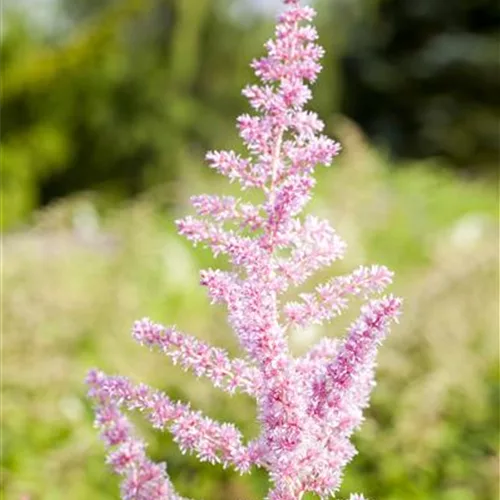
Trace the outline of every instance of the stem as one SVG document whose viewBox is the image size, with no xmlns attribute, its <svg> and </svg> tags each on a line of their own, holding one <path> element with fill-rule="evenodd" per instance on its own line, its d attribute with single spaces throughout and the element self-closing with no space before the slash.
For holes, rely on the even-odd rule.
<svg viewBox="0 0 500 500">
<path fill-rule="evenodd" d="M 271 179 L 271 183 L 269 188 L 268 201 L 271 206 L 274 202 L 275 192 L 277 172 L 277 168 L 280 156 L 281 150 L 281 146 L 284 132 L 284 128 L 282 126 L 279 131 L 273 151 L 271 168 L 272 167 Z M 275 234 L 274 233 L 270 235 L 270 239 L 269 243 L 270 247 L 270 252 L 269 257 L 271 260 L 273 255 L 274 249 L 274 238 Z M 269 214 L 269 220 L 270 220 L 273 214 Z M 272 277 L 272 271 L 271 269 L 269 277 Z"/>
<path fill-rule="evenodd" d="M 277 166 L 279 158 L 281 151 L 281 147 L 284 131 L 283 126 L 279 131 L 278 135 L 273 152 L 272 161 L 271 186 L 270 184 L 270 196 L 274 195 L 274 189 L 276 181 Z"/>
<path fill-rule="evenodd" d="M 272 161 L 271 183 L 269 189 L 269 197 L 268 195 L 269 204 L 272 206 L 274 202 L 276 182 L 277 172 L 277 168 L 280 156 L 283 136 L 284 132 L 284 128 L 282 126 L 279 130 L 273 152 Z M 269 271 L 268 278 L 269 280 L 273 278 L 274 273 L 272 265 L 272 261 L 274 253 L 274 247 L 275 229 L 271 229 L 271 233 L 269 239 L 269 244 L 270 248 L 269 255 Z M 278 316 L 276 300 L 276 293 L 273 292 L 275 307 L 275 311 L 276 323 L 278 323 Z M 271 212 L 269 215 L 269 221 L 273 215 Z"/>
</svg>

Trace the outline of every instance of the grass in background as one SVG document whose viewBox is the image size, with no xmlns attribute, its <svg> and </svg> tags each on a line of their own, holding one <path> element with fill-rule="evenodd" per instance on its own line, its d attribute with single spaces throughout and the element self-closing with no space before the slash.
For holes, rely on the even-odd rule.
<svg viewBox="0 0 500 500">
<path fill-rule="evenodd" d="M 118 499 L 118 483 L 105 466 L 103 448 L 92 425 L 92 413 L 85 397 L 84 376 L 94 366 L 152 384 L 222 420 L 237 422 L 249 437 L 256 434 L 251 400 L 239 395 L 233 401 L 204 382 L 171 366 L 167 359 L 135 344 L 128 333 L 134 320 L 147 316 L 234 350 L 236 346 L 222 308 L 211 308 L 198 281 L 198 269 L 213 262 L 206 251 L 194 250 L 174 232 L 174 212 L 187 212 L 187 195 L 221 190 L 220 179 L 188 169 L 176 192 L 174 210 L 164 214 L 156 195 L 99 215 L 91 195 L 64 200 L 40 213 L 33 225 L 18 233 L 4 235 L 3 354 L 3 494 L 6 499 L 57 500 Z M 390 172 L 385 159 L 366 148 L 354 129 L 346 130 L 344 141 L 346 152 L 338 165 L 321 173 L 312 211 L 328 218 L 350 245 L 346 261 L 330 269 L 321 279 L 365 263 L 382 263 L 397 271 L 394 292 L 406 298 L 403 319 L 381 351 L 377 388 L 364 426 L 355 439 L 361 453 L 347 469 L 343 491 L 362 491 L 373 500 L 478 500 L 494 498 L 498 482 L 498 261 L 497 192 L 487 185 L 458 178 L 433 166 L 418 165 Z M 181 455 L 169 438 L 142 427 L 155 460 L 167 459 L 169 471 L 181 494 L 207 500 L 249 500 L 263 497 L 267 488 L 265 476 L 240 477 L 219 467 L 201 465 L 193 458 Z M 321 335 L 342 333 L 347 319 L 323 328 L 291 335 L 296 352 L 301 352 Z"/>
</svg>

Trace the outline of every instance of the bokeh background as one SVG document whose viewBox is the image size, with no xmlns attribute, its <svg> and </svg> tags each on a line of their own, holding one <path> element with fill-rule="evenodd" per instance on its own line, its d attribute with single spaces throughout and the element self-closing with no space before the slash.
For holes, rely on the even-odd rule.
<svg viewBox="0 0 500 500">
<path fill-rule="evenodd" d="M 2 498 L 19 500 L 118 499 L 118 482 L 104 466 L 103 448 L 97 437 L 83 383 L 87 370 L 94 366 L 152 384 L 222 420 L 236 422 L 250 438 L 256 434 L 253 403 L 241 395 L 232 399 L 170 365 L 166 359 L 134 344 L 128 333 L 134 320 L 147 316 L 236 351 L 222 308 L 211 308 L 198 282 L 198 268 L 215 264 L 208 252 L 193 249 L 175 233 L 174 218 L 187 212 L 190 194 L 235 191 L 204 166 L 202 158 L 206 149 L 239 148 L 233 119 L 248 108 L 239 90 L 253 78 L 247 63 L 262 53 L 262 44 L 270 35 L 278 2 L 246 0 L 4 0 L 2 36 L 2 222 L 3 270 L 2 317 Z M 310 210 L 328 217 L 349 245 L 348 258 L 317 279 L 371 263 L 386 264 L 397 273 L 393 291 L 405 297 L 405 315 L 381 351 L 377 386 L 365 425 L 355 438 L 360 454 L 347 469 L 342 493 L 361 491 L 374 500 L 489 500 L 497 497 L 499 461 L 498 264 L 498 183 L 500 92 L 499 44 L 500 4 L 495 0 L 318 0 L 318 29 L 327 54 L 312 106 L 326 122 L 328 133 L 342 142 L 345 150 L 333 167 L 318 172 L 319 182 Z M 265 475 L 241 476 L 181 455 L 168 436 L 154 433 L 138 421 L 155 459 L 168 461 L 170 474 L 182 495 L 209 500 L 250 500 L 263 498 L 267 487 Z M 298 355 L 322 335 L 342 335 L 346 321 L 337 321 L 325 328 L 293 333 L 291 341 Z"/>
</svg>

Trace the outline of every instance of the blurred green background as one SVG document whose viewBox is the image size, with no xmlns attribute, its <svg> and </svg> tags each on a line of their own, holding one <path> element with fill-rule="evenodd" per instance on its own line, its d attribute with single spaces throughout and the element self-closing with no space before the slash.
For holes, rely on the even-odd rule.
<svg viewBox="0 0 500 500">
<path fill-rule="evenodd" d="M 206 149 L 240 148 L 234 127 L 234 117 L 248 109 L 239 91 L 252 77 L 247 63 L 262 53 L 262 44 L 271 35 L 276 2 L 241 0 L 6 0 L 3 6 L 2 59 L 2 226 L 3 250 L 2 497 L 11 500 L 118 499 L 117 481 L 104 466 L 103 448 L 94 429 L 82 379 L 94 365 L 154 385 L 220 419 L 237 423 L 249 437 L 256 435 L 253 402 L 240 395 L 231 400 L 203 381 L 172 367 L 166 359 L 134 344 L 128 333 L 134 320 L 146 316 L 237 351 L 222 308 L 212 308 L 198 284 L 198 268 L 215 264 L 208 252 L 193 249 L 175 233 L 173 219 L 188 212 L 188 197 L 193 194 L 237 191 L 206 168 L 201 160 Z M 377 388 L 364 426 L 355 438 L 360 454 L 347 469 L 342 494 L 356 490 L 375 500 L 487 500 L 497 498 L 499 461 L 498 264 L 499 45 L 500 3 L 490 0 L 319 0 L 317 25 L 327 54 L 312 106 L 327 123 L 327 132 L 342 141 L 345 150 L 333 167 L 322 170 L 311 210 L 330 219 L 349 246 L 348 258 L 316 279 L 344 272 L 362 263 L 385 263 L 397 273 L 393 291 L 405 297 L 404 317 L 380 352 Z M 181 495 L 210 500 L 251 500 L 265 497 L 266 475 L 240 476 L 180 454 L 168 436 L 154 433 L 138 420 L 155 459 L 168 461 L 170 473 Z M 322 335 L 342 335 L 347 318 L 320 329 L 294 333 L 290 341 L 298 355 Z"/>
</svg>

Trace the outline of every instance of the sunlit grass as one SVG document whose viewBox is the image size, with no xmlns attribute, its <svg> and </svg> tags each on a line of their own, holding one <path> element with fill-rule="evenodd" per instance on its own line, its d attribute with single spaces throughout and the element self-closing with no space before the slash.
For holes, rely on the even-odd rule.
<svg viewBox="0 0 500 500">
<path fill-rule="evenodd" d="M 189 180 L 176 187 L 175 211 L 164 212 L 157 201 L 161 192 L 100 215 L 91 196 L 83 196 L 48 207 L 27 230 L 4 236 L 3 355 L 3 491 L 6 499 L 109 499 L 118 497 L 117 482 L 103 464 L 103 449 L 92 426 L 92 418 L 83 383 L 86 371 L 93 366 L 148 382 L 220 419 L 237 422 L 249 437 L 256 432 L 252 402 L 241 395 L 232 400 L 190 374 L 184 374 L 165 359 L 135 344 L 128 333 L 134 320 L 146 316 L 236 350 L 222 308 L 211 308 L 198 282 L 198 268 L 212 262 L 207 252 L 192 249 L 174 233 L 173 213 L 184 212 L 187 194 L 219 190 L 220 179 L 191 172 Z M 498 245 L 496 192 L 485 185 L 466 181 L 425 165 L 389 172 L 384 159 L 360 145 L 357 137 L 352 137 L 340 165 L 322 173 L 311 210 L 329 218 L 349 245 L 348 259 L 318 279 L 367 263 L 383 263 L 397 271 L 394 291 L 406 298 L 402 322 L 381 351 L 377 387 L 366 423 L 356 439 L 360 454 L 347 469 L 344 491 L 360 491 L 378 500 L 466 500 L 494 498 L 498 477 Z M 263 498 L 267 483 L 263 475 L 242 478 L 219 467 L 199 465 L 194 458 L 182 456 L 167 436 L 159 436 L 144 428 L 153 457 L 168 460 L 170 473 L 181 494 L 198 498 L 223 500 Z M 317 335 L 341 333 L 345 319 L 309 334 L 311 343 Z M 294 336 L 299 351 L 308 341 Z"/>
</svg>

